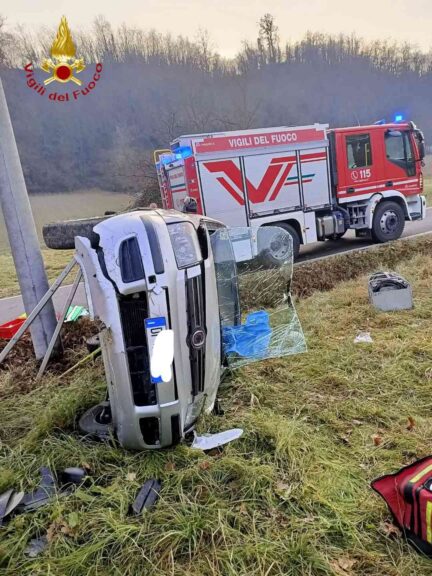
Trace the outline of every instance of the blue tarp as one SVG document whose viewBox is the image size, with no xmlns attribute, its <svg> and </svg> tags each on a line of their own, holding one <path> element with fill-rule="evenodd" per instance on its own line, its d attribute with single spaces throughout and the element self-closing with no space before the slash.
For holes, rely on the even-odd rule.
<svg viewBox="0 0 432 576">
<path fill-rule="evenodd" d="M 222 330 L 223 344 L 225 355 L 235 354 L 245 358 L 260 358 L 266 355 L 269 347 L 272 333 L 269 318 L 269 314 L 265 311 L 257 311 L 247 315 L 245 323 L 237 326 L 224 326 Z"/>
</svg>

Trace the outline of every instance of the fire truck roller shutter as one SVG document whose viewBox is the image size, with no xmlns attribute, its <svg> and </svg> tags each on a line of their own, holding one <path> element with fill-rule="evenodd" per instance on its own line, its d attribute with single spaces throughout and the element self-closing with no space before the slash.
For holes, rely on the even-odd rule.
<svg viewBox="0 0 432 576">
<path fill-rule="evenodd" d="M 243 183 L 243 176 L 240 159 L 238 158 L 227 158 L 215 160 L 205 160 L 198 162 L 200 180 L 203 199 L 206 215 L 216 219 L 231 227 L 248 227 L 248 222 L 246 212 L 246 207 Z"/>
<path fill-rule="evenodd" d="M 252 155 L 244 158 L 245 179 L 250 211 L 257 215 L 270 213 L 279 210 L 293 210 L 301 207 L 302 202 L 300 196 L 299 175 L 297 165 L 296 150 L 279 153 Z"/>
<path fill-rule="evenodd" d="M 332 204 L 331 203 L 327 156 L 327 147 L 310 149 L 300 151 L 301 180 L 303 191 L 304 208 L 310 208 Z"/>
</svg>

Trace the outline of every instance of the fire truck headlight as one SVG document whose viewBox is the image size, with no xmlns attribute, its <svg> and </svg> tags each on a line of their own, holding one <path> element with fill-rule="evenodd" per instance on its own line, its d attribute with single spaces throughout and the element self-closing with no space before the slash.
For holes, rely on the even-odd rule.
<svg viewBox="0 0 432 576">
<path fill-rule="evenodd" d="M 196 232 L 194 226 L 189 222 L 181 222 L 168 225 L 168 229 L 172 245 L 178 268 L 181 269 L 193 266 L 201 262 L 201 255 Z"/>
</svg>

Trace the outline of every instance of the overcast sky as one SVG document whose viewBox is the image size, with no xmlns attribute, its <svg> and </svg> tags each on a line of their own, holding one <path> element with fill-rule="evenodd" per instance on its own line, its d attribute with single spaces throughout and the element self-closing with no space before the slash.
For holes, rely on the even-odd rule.
<svg viewBox="0 0 432 576">
<path fill-rule="evenodd" d="M 299 39 L 307 30 L 337 33 L 355 33 L 368 38 L 391 38 L 416 44 L 423 49 L 429 49 L 432 45 L 432 0 L 363 0 L 355 2 L 347 0 L 274 0 L 267 2 L 256 0 L 58 0 L 1 0 L 0 14 L 6 16 L 8 25 L 23 24 L 33 27 L 40 25 L 56 26 L 64 13 L 73 32 L 76 27 L 89 26 L 95 16 L 102 14 L 115 25 L 125 23 L 193 37 L 200 28 L 208 30 L 214 46 L 224 55 L 231 56 L 240 48 L 242 39 L 256 39 L 258 19 L 267 11 L 275 16 L 282 40 Z"/>
</svg>

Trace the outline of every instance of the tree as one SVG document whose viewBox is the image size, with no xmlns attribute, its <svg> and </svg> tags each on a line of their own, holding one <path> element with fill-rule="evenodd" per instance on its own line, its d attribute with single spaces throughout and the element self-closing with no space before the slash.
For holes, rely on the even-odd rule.
<svg viewBox="0 0 432 576">
<path fill-rule="evenodd" d="M 0 15 L 0 67 L 11 66 L 12 62 L 14 39 L 13 35 L 6 31 L 6 18 Z"/>
<path fill-rule="evenodd" d="M 267 13 L 259 20 L 259 31 L 258 46 L 260 50 L 265 56 L 265 61 L 272 63 L 279 62 L 281 58 L 281 53 L 279 39 L 278 28 L 272 15 Z"/>
</svg>

